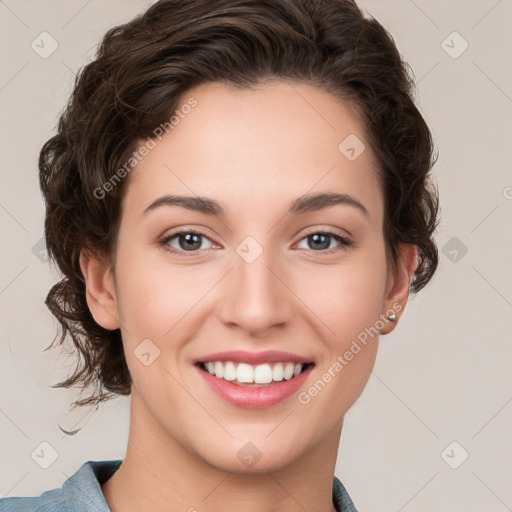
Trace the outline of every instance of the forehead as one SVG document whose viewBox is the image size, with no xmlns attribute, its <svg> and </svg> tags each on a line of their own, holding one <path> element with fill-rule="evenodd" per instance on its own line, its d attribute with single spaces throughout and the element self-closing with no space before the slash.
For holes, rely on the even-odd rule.
<svg viewBox="0 0 512 512">
<path fill-rule="evenodd" d="M 260 86 L 256 89 L 238 89 L 228 85 L 213 83 L 199 86 L 185 93 L 180 104 L 195 104 L 193 108 L 183 109 L 175 119 L 175 123 L 132 171 L 124 202 L 131 210 L 142 212 L 150 203 L 163 194 L 180 194 L 214 198 L 223 205 L 226 215 L 250 215 L 259 210 L 261 221 L 262 209 L 270 213 L 290 204 L 294 199 L 305 194 L 329 191 L 350 194 L 363 202 L 374 220 L 380 223 L 383 202 L 371 151 L 358 118 L 348 106 L 327 92 L 305 84 L 277 81 Z"/>
</svg>

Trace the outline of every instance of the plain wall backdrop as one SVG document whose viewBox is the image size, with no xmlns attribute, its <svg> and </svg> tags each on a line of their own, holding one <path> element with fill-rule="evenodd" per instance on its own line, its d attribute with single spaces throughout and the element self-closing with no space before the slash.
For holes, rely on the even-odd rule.
<svg viewBox="0 0 512 512">
<path fill-rule="evenodd" d="M 392 34 L 398 47 L 414 71 L 418 85 L 417 104 L 431 128 L 440 155 L 434 171 L 440 192 L 442 220 L 437 235 L 441 264 L 432 282 L 409 302 L 395 332 L 381 338 L 375 369 L 362 395 L 345 417 L 336 471 L 361 512 L 400 511 L 500 512 L 512 509 L 512 379 L 511 375 L 512 279 L 512 133 L 511 0 L 454 0 L 447 2 L 420 0 L 361 0 L 358 5 L 378 19 Z M 57 350 L 43 351 L 53 339 L 57 324 L 42 301 L 59 274 L 47 264 L 42 243 L 44 207 L 38 184 L 37 157 L 42 144 L 54 133 L 58 116 L 68 99 L 76 71 L 92 59 L 97 44 L 107 29 L 127 21 L 150 4 L 140 0 L 45 0 L 1 0 L 0 5 L 1 70 L 0 75 L 1 140 L 0 227 L 1 232 L 0 297 L 1 332 L 0 461 L 0 496 L 36 495 L 59 486 L 87 460 L 123 458 L 128 437 L 129 398 L 120 398 L 95 409 L 68 410 L 77 392 L 49 387 L 67 374 L 72 361 Z M 58 456 L 46 470 L 33 454 L 42 451 Z M 67 429 L 83 427 L 73 438 L 63 434 L 57 424 Z"/>
</svg>

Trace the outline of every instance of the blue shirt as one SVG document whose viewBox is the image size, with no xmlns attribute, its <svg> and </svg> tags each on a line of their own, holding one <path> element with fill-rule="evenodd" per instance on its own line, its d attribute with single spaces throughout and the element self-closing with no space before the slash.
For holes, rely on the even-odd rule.
<svg viewBox="0 0 512 512">
<path fill-rule="evenodd" d="M 108 460 L 104 461 L 86 461 L 78 471 L 66 480 L 61 488 L 46 491 L 37 497 L 9 497 L 0 499 L 0 512 L 110 512 L 101 490 L 100 485 L 111 477 L 121 464 L 122 460 Z M 338 512 L 358 512 L 341 481 L 335 475 L 333 483 L 333 502 Z"/>
</svg>

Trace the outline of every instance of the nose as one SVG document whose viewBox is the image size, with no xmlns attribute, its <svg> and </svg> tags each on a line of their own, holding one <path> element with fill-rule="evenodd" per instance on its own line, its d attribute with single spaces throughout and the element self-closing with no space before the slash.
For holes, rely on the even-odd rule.
<svg viewBox="0 0 512 512">
<path fill-rule="evenodd" d="M 290 278 L 276 259 L 271 258 L 270 250 L 264 250 L 255 261 L 250 263 L 246 261 L 235 252 L 233 259 L 234 267 L 226 277 L 223 287 L 220 308 L 220 317 L 223 323 L 232 328 L 237 328 L 252 337 L 262 338 L 271 333 L 273 329 L 281 328 L 290 322 L 294 310 L 293 306 L 294 298 L 292 283 L 288 282 Z"/>
</svg>

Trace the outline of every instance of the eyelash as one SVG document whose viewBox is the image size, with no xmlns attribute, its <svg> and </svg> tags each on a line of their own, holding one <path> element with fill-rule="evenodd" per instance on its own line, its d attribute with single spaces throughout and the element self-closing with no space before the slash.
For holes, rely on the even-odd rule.
<svg viewBox="0 0 512 512">
<path fill-rule="evenodd" d="M 201 236 L 208 239 L 213 243 L 207 235 L 207 234 L 195 229 L 179 231 L 166 236 L 158 242 L 163 249 L 171 253 L 185 256 L 186 257 L 196 256 L 200 250 L 189 251 L 185 251 L 172 248 L 168 245 L 171 240 L 185 234 L 193 234 Z M 312 231 L 299 240 L 299 242 L 312 235 L 317 234 L 327 235 L 335 239 L 340 245 L 332 249 L 316 251 L 312 250 L 312 252 L 324 254 L 331 254 L 340 250 L 343 250 L 355 244 L 352 241 L 341 235 L 331 231 Z"/>
</svg>

